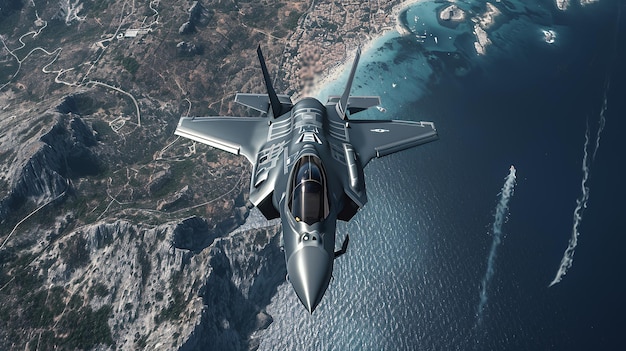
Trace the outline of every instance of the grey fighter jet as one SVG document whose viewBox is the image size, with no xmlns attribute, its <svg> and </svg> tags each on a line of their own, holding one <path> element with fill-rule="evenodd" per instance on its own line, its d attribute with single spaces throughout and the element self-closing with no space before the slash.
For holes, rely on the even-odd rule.
<svg viewBox="0 0 626 351">
<path fill-rule="evenodd" d="M 289 96 L 277 94 L 274 89 L 260 47 L 257 52 L 268 94 L 237 94 L 234 101 L 262 113 L 260 117 L 182 117 L 174 134 L 247 158 L 253 166 L 251 178 L 249 199 L 267 219 L 282 218 L 282 242 L 288 278 L 300 300 L 310 313 L 318 306 L 330 282 L 335 258 L 346 252 L 349 237 L 344 240 L 341 248 L 335 252 L 336 220 L 349 221 L 367 201 L 365 182 L 363 170 L 370 160 L 438 139 L 434 123 L 394 120 L 360 120 L 352 118 L 357 113 L 380 104 L 379 96 L 349 96 L 360 55 L 360 48 L 357 51 L 345 90 L 341 96 L 330 96 L 325 104 L 314 98 L 304 98 L 293 104 Z"/>
</svg>

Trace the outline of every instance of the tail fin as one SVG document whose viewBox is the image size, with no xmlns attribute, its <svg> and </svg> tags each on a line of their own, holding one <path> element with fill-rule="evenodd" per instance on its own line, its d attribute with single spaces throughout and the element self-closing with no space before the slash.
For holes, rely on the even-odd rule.
<svg viewBox="0 0 626 351">
<path fill-rule="evenodd" d="M 282 105 L 272 85 L 262 52 L 259 44 L 257 51 L 258 56 L 261 66 L 263 74 L 266 87 L 270 101 L 270 103 L 274 118 L 278 118 L 282 112 Z"/>
<path fill-rule="evenodd" d="M 342 119 L 346 119 L 346 115 L 347 105 L 350 94 L 351 86 L 353 81 L 360 57 L 361 51 L 360 47 L 358 47 L 356 53 L 354 61 L 346 87 L 339 101 L 336 105 L 337 112 Z"/>
</svg>

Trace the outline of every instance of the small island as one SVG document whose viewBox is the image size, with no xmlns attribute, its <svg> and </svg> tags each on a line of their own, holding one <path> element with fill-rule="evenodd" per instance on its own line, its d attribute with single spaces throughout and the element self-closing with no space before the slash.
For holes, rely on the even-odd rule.
<svg viewBox="0 0 626 351">
<path fill-rule="evenodd" d="M 466 17 L 466 12 L 454 4 L 444 7 L 439 10 L 438 17 L 440 25 L 445 26 L 451 28 L 456 28 L 461 22 L 465 21 Z"/>
<path fill-rule="evenodd" d="M 549 44 L 553 44 L 555 42 L 556 38 L 556 32 L 553 30 L 542 30 L 542 32 L 544 36 L 544 41 Z"/>
</svg>

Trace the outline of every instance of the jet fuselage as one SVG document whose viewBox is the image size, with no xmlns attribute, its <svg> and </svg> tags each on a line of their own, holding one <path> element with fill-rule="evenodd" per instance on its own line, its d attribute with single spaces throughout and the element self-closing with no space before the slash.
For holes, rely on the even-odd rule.
<svg viewBox="0 0 626 351">
<path fill-rule="evenodd" d="M 261 117 L 181 117 L 175 134 L 239 155 L 245 156 L 253 166 L 250 184 L 249 200 L 267 219 L 282 218 L 282 241 L 288 277 L 299 299 L 311 314 L 320 302 L 331 280 L 334 260 L 346 252 L 348 241 L 347 235 L 339 251 L 335 251 L 336 220 L 349 221 L 367 201 L 367 197 L 363 170 L 370 160 L 436 140 L 438 136 L 433 123 L 399 120 L 363 120 L 351 119 L 359 112 L 381 104 L 378 96 L 351 96 L 350 92 L 360 55 L 358 50 L 342 96 L 329 96 L 326 105 L 313 98 L 304 98 L 293 105 L 289 96 L 276 94 L 259 46 L 257 52 L 268 94 L 236 94 L 235 101 L 261 113 Z"/>
<path fill-rule="evenodd" d="M 326 134 L 328 124 L 326 107 L 314 98 L 306 98 L 294 105 L 291 111 L 292 129 L 291 143 L 287 146 L 294 158 L 288 160 L 289 165 L 288 180 L 283 182 L 286 186 L 282 192 L 274 192 L 274 200 L 280 210 L 280 216 L 282 224 L 283 245 L 288 277 L 297 295 L 309 312 L 313 311 L 320 301 L 330 282 L 334 262 L 335 238 L 337 215 L 343 206 L 341 197 L 335 195 L 343 193 L 339 175 L 335 175 L 335 167 L 326 167 L 322 160 L 332 160 L 331 151 Z"/>
</svg>

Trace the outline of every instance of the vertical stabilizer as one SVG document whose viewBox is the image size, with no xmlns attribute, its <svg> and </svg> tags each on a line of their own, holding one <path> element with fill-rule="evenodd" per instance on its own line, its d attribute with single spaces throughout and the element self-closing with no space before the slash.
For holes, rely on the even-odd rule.
<svg viewBox="0 0 626 351">
<path fill-rule="evenodd" d="M 261 66 L 263 74 L 266 87 L 270 101 L 270 103 L 274 118 L 278 118 L 282 112 L 282 106 L 280 101 L 272 85 L 262 52 L 259 44 L 257 51 L 258 56 Z"/>
<path fill-rule="evenodd" d="M 350 94 L 351 87 L 355 74 L 358 64 L 360 57 L 361 51 L 360 47 L 357 49 L 354 61 L 346 87 L 339 101 L 336 105 L 336 109 L 338 114 L 339 114 L 340 118 L 345 119 L 346 115 L 347 105 Z"/>
</svg>

